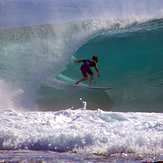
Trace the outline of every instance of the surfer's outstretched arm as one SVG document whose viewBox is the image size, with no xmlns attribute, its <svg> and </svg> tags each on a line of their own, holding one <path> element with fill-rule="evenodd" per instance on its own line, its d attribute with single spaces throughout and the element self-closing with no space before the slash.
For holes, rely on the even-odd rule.
<svg viewBox="0 0 163 163">
<path fill-rule="evenodd" d="M 83 62 L 85 61 L 83 60 L 74 60 L 74 62 L 78 63 Z"/>
</svg>

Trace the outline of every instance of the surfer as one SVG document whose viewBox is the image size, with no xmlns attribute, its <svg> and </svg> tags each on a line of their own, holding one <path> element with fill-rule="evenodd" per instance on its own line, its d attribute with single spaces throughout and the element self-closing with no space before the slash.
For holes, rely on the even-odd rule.
<svg viewBox="0 0 163 163">
<path fill-rule="evenodd" d="M 96 72 L 97 70 L 98 77 L 100 77 L 99 71 L 97 66 L 98 58 L 97 56 L 93 56 L 91 60 L 90 59 L 82 60 L 73 60 L 77 63 L 84 62 L 81 66 L 81 68 L 80 68 L 82 73 L 84 77 L 84 78 L 81 79 L 74 84 L 78 85 L 77 84 L 88 79 L 88 75 L 87 75 L 88 73 L 91 77 L 90 78 L 89 86 L 92 86 L 92 82 L 94 77 L 94 75 L 90 67 L 95 67 Z"/>
</svg>

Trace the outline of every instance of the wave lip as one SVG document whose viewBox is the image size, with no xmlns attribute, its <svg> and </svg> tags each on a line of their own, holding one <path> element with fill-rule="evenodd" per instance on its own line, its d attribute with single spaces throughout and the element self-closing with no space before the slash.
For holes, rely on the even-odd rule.
<svg viewBox="0 0 163 163">
<path fill-rule="evenodd" d="M 163 17 L 163 9 L 162 11 L 163 4 L 161 0 L 156 1 L 154 0 L 143 0 L 139 3 L 135 0 L 132 1 L 128 0 L 123 1 L 101 0 L 100 2 L 97 0 L 92 1 L 88 0 L 85 0 L 81 2 L 71 1 L 61 0 L 63 1 L 55 1 L 49 0 L 45 2 L 40 0 L 34 1 L 29 0 L 28 2 L 23 0 L 22 1 L 18 0 L 13 1 L 9 0 L 5 1 L 1 0 L 0 4 L 1 8 L 0 13 L 0 29 L 9 28 L 30 26 L 34 25 L 49 24 L 68 22 L 76 20 L 85 20 L 90 18 L 93 19 L 101 18 L 103 19 L 110 18 L 110 21 L 118 19 L 125 20 L 132 20 L 136 21 L 154 19 L 159 19 Z"/>
</svg>

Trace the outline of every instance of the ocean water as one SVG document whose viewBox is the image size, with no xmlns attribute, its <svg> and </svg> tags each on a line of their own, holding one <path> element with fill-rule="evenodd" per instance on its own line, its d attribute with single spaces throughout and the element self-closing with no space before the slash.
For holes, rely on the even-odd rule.
<svg viewBox="0 0 163 163">
<path fill-rule="evenodd" d="M 163 1 L 159 0 L 143 0 L 139 3 L 135 0 L 99 0 L 85 0 L 81 1 L 51 0 L 44 1 L 40 0 L 33 1 L 29 0 L 0 0 L 0 122 L 0 161 L 20 161 L 63 162 L 147 162 L 163 161 L 163 66 L 162 62 L 163 58 Z M 107 91 L 91 90 L 80 88 L 73 88 L 67 83 L 73 83 L 82 77 L 80 70 L 81 63 L 74 63 L 74 59 L 85 59 L 90 58 L 96 54 L 99 58 L 98 66 L 100 73 L 100 78 L 98 78 L 94 69 L 95 77 L 93 82 L 93 86 L 110 87 L 113 89 Z M 84 84 L 89 84 L 87 80 Z"/>
</svg>

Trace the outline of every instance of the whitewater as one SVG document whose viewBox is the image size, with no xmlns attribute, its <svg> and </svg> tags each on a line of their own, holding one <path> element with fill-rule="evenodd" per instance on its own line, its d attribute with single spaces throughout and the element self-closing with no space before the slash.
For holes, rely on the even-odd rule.
<svg viewBox="0 0 163 163">
<path fill-rule="evenodd" d="M 18 0 L 14 1 L 8 0 L 0 0 L 0 150 L 0 160 L 9 161 L 74 162 L 124 162 L 163 161 L 163 66 L 162 62 L 163 58 L 163 2 L 160 0 L 143 0 L 139 3 L 135 0 L 131 1 L 127 0 L 94 0 L 70 1 L 62 0 L 48 0 L 45 2 L 41 0 Z M 107 91 L 91 90 L 80 88 L 71 88 L 68 83 L 73 84 L 82 77 L 80 70 L 80 64 L 74 63 L 74 59 L 85 59 L 90 58 L 94 55 L 99 57 L 98 67 L 100 72 L 100 78 L 98 78 L 94 69 L 95 78 L 92 84 L 95 86 L 110 87 L 113 89 Z M 87 80 L 84 84 L 88 84 Z"/>
</svg>

